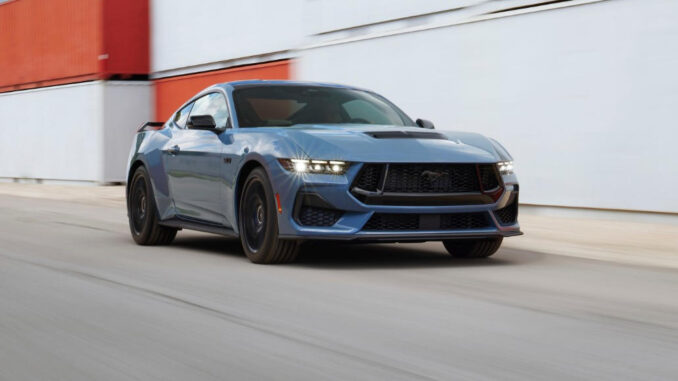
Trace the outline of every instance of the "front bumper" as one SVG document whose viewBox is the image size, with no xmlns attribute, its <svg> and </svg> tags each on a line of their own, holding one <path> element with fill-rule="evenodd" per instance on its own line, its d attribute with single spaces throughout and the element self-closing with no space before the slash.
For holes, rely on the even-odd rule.
<svg viewBox="0 0 678 381">
<path fill-rule="evenodd" d="M 312 174 L 299 174 L 287 171 L 276 162 L 271 164 L 270 169 L 274 191 L 279 195 L 282 208 L 282 212 L 278 214 L 279 237 L 285 239 L 332 240 L 349 240 L 391 242 L 398 242 L 491 237 L 506 237 L 523 234 L 517 221 L 508 224 L 504 223 L 494 211 L 501 210 L 517 200 L 519 188 L 515 174 L 501 176 L 504 184 L 502 193 L 495 202 L 486 204 L 427 206 L 413 205 L 380 205 L 366 204 L 357 199 L 350 191 L 351 183 L 361 169 L 362 164 L 353 164 L 344 175 Z M 390 214 L 442 215 L 462 213 L 485 214 L 489 222 L 483 228 L 446 229 L 388 230 L 367 230 L 363 228 L 375 213 Z M 295 203 L 298 211 L 298 197 L 304 194 L 315 194 L 334 208 L 343 212 L 340 218 L 331 226 L 307 226 L 300 223 L 295 212 Z"/>
</svg>

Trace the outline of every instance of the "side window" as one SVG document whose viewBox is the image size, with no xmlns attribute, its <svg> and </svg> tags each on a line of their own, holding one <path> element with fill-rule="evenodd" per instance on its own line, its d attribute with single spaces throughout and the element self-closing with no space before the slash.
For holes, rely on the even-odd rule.
<svg viewBox="0 0 678 381">
<path fill-rule="evenodd" d="M 186 122 L 187 122 L 190 111 L 193 106 L 193 103 L 190 103 L 176 113 L 173 119 L 174 124 L 178 126 L 180 128 L 185 128 Z"/>
<path fill-rule="evenodd" d="M 193 115 L 211 115 L 214 119 L 218 128 L 223 128 L 227 126 L 229 115 L 226 100 L 221 93 L 211 93 L 200 98 L 194 102 L 194 106 L 190 114 Z"/>
</svg>

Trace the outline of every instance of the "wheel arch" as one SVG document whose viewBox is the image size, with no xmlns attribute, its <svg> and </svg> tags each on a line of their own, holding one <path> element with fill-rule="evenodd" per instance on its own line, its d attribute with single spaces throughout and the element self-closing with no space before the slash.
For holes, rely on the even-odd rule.
<svg viewBox="0 0 678 381">
<path fill-rule="evenodd" d="M 245 181 L 251 172 L 256 168 L 262 168 L 269 179 L 270 185 L 275 189 L 274 185 L 271 181 L 272 175 L 267 163 L 265 157 L 258 155 L 252 155 L 244 160 L 242 166 L 241 166 L 236 179 L 233 195 L 234 226 L 237 228 L 239 221 L 239 214 L 240 194 L 244 185 Z"/>
<path fill-rule="evenodd" d="M 235 225 L 237 226 L 239 219 L 239 208 L 241 192 L 243 186 L 245 181 L 249 175 L 253 170 L 257 168 L 261 168 L 268 173 L 265 164 L 261 161 L 255 158 L 251 158 L 246 160 L 239 171 L 237 178 L 233 197 L 234 201 L 235 221 L 236 221 Z"/>
<path fill-rule="evenodd" d="M 159 194 L 155 178 L 153 177 L 152 170 L 151 166 L 144 160 L 140 157 L 138 157 L 130 163 L 129 171 L 127 175 L 126 190 L 125 198 L 128 200 L 132 184 L 131 183 L 133 177 L 138 168 L 143 167 L 146 169 L 152 189 L 153 199 L 161 219 L 167 218 L 166 217 L 164 212 L 167 210 L 167 202 L 162 202 L 159 198 Z"/>
<path fill-rule="evenodd" d="M 132 177 L 137 169 L 141 166 L 145 166 L 145 164 L 141 159 L 137 159 L 131 163 L 130 166 L 129 172 L 127 173 L 126 188 L 126 196 L 129 195 L 129 192 L 131 184 Z"/>
</svg>

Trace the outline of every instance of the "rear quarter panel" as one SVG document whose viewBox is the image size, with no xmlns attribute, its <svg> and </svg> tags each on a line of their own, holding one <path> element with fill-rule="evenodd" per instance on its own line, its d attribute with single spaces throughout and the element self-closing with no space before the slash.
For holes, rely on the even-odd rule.
<svg viewBox="0 0 678 381">
<path fill-rule="evenodd" d="M 166 219 L 174 216 L 174 209 L 170 195 L 166 171 L 163 158 L 163 149 L 171 137 L 171 129 L 165 127 L 163 130 L 155 131 L 147 131 L 139 132 L 134 138 L 128 166 L 128 187 L 132 176 L 131 169 L 140 163 L 144 165 L 150 176 L 152 186 L 160 219 Z"/>
</svg>

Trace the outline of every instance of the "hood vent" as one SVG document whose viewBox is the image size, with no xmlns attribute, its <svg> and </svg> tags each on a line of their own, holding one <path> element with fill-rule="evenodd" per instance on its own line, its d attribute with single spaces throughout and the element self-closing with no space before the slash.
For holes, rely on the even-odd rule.
<svg viewBox="0 0 678 381">
<path fill-rule="evenodd" d="M 383 131 L 365 132 L 365 134 L 377 139 L 432 139 L 447 140 L 446 136 L 442 134 L 433 132 L 404 131 L 399 131 Z"/>
</svg>

